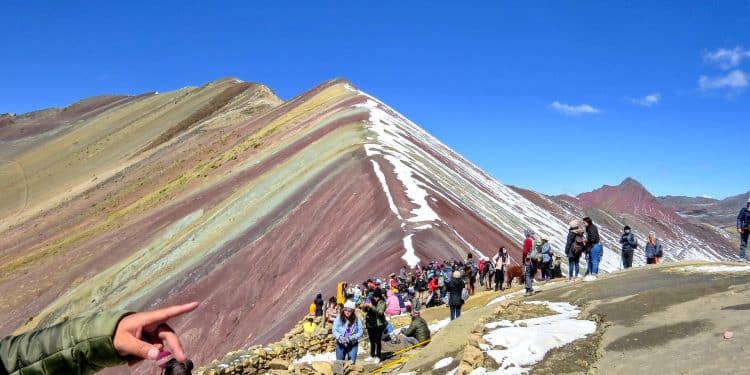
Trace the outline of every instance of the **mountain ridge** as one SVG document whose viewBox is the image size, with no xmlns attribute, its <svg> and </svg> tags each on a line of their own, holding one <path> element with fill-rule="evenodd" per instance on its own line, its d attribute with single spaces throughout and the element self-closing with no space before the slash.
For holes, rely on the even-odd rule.
<svg viewBox="0 0 750 375">
<path fill-rule="evenodd" d="M 390 107 L 340 78 L 325 82 L 284 102 L 265 86 L 252 86 L 231 77 L 206 84 L 114 103 L 94 114 L 86 112 L 66 124 L 13 140 L 0 150 L 0 158 L 16 160 L 26 169 L 29 204 L 20 214 L 11 213 L 20 184 L 0 185 L 0 215 L 5 225 L 0 227 L 0 291 L 8 300 L 0 309 L 0 334 L 30 330 L 90 311 L 113 308 L 148 309 L 191 300 L 204 301 L 195 312 L 174 322 L 198 363 L 204 363 L 237 348 L 273 340 L 288 330 L 308 308 L 304 297 L 288 300 L 289 293 L 330 293 L 339 281 L 360 282 L 374 275 L 433 260 L 494 255 L 500 245 L 509 249 L 516 265 L 520 259 L 520 245 L 526 228 L 549 238 L 555 252 L 562 253 L 568 221 L 590 215 L 598 222 L 605 247 L 602 269 L 611 272 L 619 267 L 618 240 L 622 223 L 633 221 L 641 231 L 656 226 L 672 250 L 666 259 L 727 259 L 731 257 L 720 235 L 696 225 L 639 218 L 639 214 L 609 212 L 610 207 L 581 207 L 578 201 L 551 197 L 502 184 Z M 5 133 L 16 137 L 16 129 Z"/>
</svg>

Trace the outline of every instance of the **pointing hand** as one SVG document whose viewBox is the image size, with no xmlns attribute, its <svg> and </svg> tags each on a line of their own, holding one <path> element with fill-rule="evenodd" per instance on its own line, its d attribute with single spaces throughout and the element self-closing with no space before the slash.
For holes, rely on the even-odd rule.
<svg viewBox="0 0 750 375">
<path fill-rule="evenodd" d="M 198 306 L 198 301 L 186 304 L 173 306 L 151 311 L 132 314 L 125 317 L 118 323 L 113 340 L 114 347 L 120 355 L 125 356 L 132 355 L 138 358 L 137 361 L 144 359 L 156 360 L 165 341 L 177 361 L 184 362 L 186 358 L 178 338 L 174 331 L 165 323 L 170 319 L 192 311 Z"/>
</svg>

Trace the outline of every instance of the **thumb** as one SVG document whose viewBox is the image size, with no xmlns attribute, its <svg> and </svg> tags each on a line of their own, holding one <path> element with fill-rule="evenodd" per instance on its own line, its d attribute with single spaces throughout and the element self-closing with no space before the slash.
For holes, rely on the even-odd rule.
<svg viewBox="0 0 750 375">
<path fill-rule="evenodd" d="M 119 340 L 119 343 L 115 343 L 115 347 L 122 355 L 133 355 L 142 359 L 157 360 L 159 354 L 159 350 L 156 347 L 149 343 L 138 339 L 131 335 L 126 335 Z"/>
</svg>

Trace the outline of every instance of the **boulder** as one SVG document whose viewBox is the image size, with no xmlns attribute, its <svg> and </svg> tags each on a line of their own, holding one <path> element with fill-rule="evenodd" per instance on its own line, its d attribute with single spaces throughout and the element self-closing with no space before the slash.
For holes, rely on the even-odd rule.
<svg viewBox="0 0 750 375">
<path fill-rule="evenodd" d="M 477 368 L 482 366 L 484 362 L 484 353 L 478 348 L 474 346 L 468 345 L 465 348 L 464 353 L 462 357 L 461 362 L 469 365 L 472 369 Z"/>
<path fill-rule="evenodd" d="M 475 333 L 473 333 L 468 336 L 467 341 L 467 345 L 477 347 L 479 347 L 480 344 L 484 344 L 485 342 L 483 338 L 479 335 Z"/>
<path fill-rule="evenodd" d="M 267 368 L 270 370 L 287 370 L 291 364 L 290 362 L 282 359 L 277 358 L 272 360 L 267 364 Z"/>
<path fill-rule="evenodd" d="M 316 373 L 324 375 L 333 375 L 334 373 L 333 367 L 330 363 L 326 362 L 312 362 L 311 364 L 312 368 L 316 371 Z"/>
<path fill-rule="evenodd" d="M 460 363 L 455 373 L 455 375 L 467 375 L 471 373 L 474 369 L 475 368 L 473 368 L 467 364 L 462 362 L 463 363 Z"/>
</svg>

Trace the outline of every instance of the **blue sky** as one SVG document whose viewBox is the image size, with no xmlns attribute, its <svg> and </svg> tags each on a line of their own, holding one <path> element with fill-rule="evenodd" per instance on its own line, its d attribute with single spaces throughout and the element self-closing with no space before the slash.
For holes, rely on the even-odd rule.
<svg viewBox="0 0 750 375">
<path fill-rule="evenodd" d="M 135 94 L 147 91 L 166 91 L 230 76 L 266 84 L 286 100 L 330 78 L 344 77 L 405 115 L 501 181 L 550 194 L 576 194 L 634 176 L 656 195 L 705 195 L 721 198 L 750 190 L 750 1 L 661 2 L 628 1 L 618 5 L 600 1 L 550 2 L 275 1 L 201 2 L 60 2 L 11 0 L 0 3 L 4 26 L 0 36 L 0 112 L 21 113 L 42 108 L 69 104 L 84 97 L 107 93 Z"/>
</svg>

